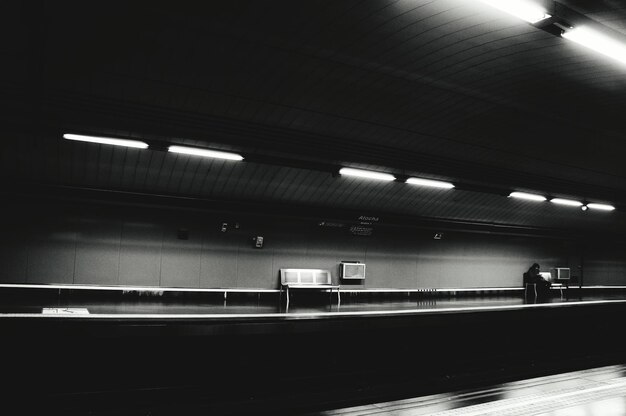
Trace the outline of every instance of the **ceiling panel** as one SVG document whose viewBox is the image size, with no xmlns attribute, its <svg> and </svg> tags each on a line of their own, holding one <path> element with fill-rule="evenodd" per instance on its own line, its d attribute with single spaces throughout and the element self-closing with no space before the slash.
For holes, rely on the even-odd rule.
<svg viewBox="0 0 626 416">
<path fill-rule="evenodd" d="M 418 216 L 547 227 L 623 230 L 622 213 L 606 215 L 562 211 L 553 207 L 514 203 L 501 195 L 506 190 L 523 190 L 626 204 L 622 109 L 626 104 L 626 69 L 549 33 L 491 9 L 476 0 L 353 0 L 298 2 L 273 0 L 162 4 L 58 2 L 47 1 L 22 6 L 12 1 L 3 6 L 9 19 L 4 30 L 14 34 L 2 52 L 5 59 L 0 78 L 0 105 L 3 111 L 2 173 L 12 181 L 227 200 L 256 201 L 369 210 Z M 237 151 L 247 156 L 242 164 L 201 160 L 189 156 L 62 142 L 61 135 L 66 131 L 139 138 L 152 142 L 185 144 Z M 340 166 L 368 167 L 397 174 L 438 178 L 465 185 L 451 192 L 417 190 L 398 183 L 375 185 L 330 174 Z M 626 34 L 626 8 L 617 1 L 561 0 L 554 6 Z"/>
</svg>

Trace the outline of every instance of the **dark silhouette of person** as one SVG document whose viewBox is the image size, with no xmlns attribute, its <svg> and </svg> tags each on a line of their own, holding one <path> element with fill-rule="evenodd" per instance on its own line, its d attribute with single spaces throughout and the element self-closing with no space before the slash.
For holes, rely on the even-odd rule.
<svg viewBox="0 0 626 416">
<path fill-rule="evenodd" d="M 548 294 L 551 283 L 540 275 L 540 266 L 538 263 L 534 263 L 523 275 L 524 283 L 536 284 L 536 287 L 538 296 L 542 296 Z"/>
</svg>

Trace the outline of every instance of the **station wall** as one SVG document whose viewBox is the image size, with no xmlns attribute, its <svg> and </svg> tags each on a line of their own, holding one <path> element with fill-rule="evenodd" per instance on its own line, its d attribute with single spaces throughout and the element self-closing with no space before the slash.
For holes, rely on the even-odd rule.
<svg viewBox="0 0 626 416">
<path fill-rule="evenodd" d="M 365 281 L 345 281 L 341 284 L 372 288 L 430 288 L 521 287 L 522 274 L 535 261 L 545 270 L 552 267 L 572 267 L 573 274 L 577 273 L 582 255 L 578 247 L 563 240 L 448 231 L 440 241 L 433 238 L 434 231 L 409 228 L 377 226 L 372 236 L 353 236 L 346 228 L 320 227 L 316 220 L 245 216 L 194 214 L 174 212 L 145 215 L 134 210 L 102 210 L 96 213 L 59 207 L 34 215 L 32 211 L 15 213 L 5 222 L 0 244 L 0 281 L 4 283 L 52 283 L 217 288 L 278 288 L 280 268 L 319 268 L 332 270 L 333 280 L 338 281 L 338 265 L 341 260 L 361 261 L 367 264 Z M 585 256 L 585 284 L 625 284 L 626 263 L 619 251 L 590 250 Z M 258 235 L 265 237 L 263 249 L 255 248 L 252 239 Z M 228 230 L 221 233 L 221 223 L 229 222 Z"/>
</svg>

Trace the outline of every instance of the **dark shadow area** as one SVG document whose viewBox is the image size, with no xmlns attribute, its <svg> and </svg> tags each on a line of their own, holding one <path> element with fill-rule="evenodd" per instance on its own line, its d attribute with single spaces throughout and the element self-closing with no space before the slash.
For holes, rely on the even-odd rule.
<svg viewBox="0 0 626 416">
<path fill-rule="evenodd" d="M 6 397 L 16 399 L 23 409 L 34 407 L 65 414 L 115 415 L 206 414 L 291 414 L 468 388 L 542 375 L 623 362 L 626 355 L 617 339 L 626 307 L 623 303 L 560 306 L 560 308 L 540 307 L 492 312 L 438 313 L 405 316 L 333 317 L 310 319 L 291 317 L 210 320 L 192 319 L 94 319 L 85 318 L 1 319 L 0 326 L 3 335 L 3 357 L 11 357 L 3 373 L 12 386 Z"/>
</svg>

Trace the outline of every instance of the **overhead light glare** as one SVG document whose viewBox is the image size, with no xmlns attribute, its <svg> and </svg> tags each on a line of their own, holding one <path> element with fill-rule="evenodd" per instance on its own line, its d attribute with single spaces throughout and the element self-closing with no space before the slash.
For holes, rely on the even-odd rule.
<svg viewBox="0 0 626 416">
<path fill-rule="evenodd" d="M 554 198 L 549 201 L 551 202 L 559 205 L 574 206 L 578 207 L 583 205 L 581 202 L 573 200 L 558 198 Z"/>
<path fill-rule="evenodd" d="M 222 159 L 229 160 L 240 161 L 244 159 L 241 155 L 234 153 L 213 150 L 190 147 L 174 145 L 168 147 L 168 152 L 183 154 L 198 156 L 209 158 Z"/>
<path fill-rule="evenodd" d="M 358 169 L 348 168 L 341 168 L 339 172 L 340 175 L 350 176 L 371 179 L 385 181 L 392 181 L 396 179 L 393 175 L 385 173 L 371 171 Z"/>
<path fill-rule="evenodd" d="M 103 144 L 136 148 L 144 149 L 148 148 L 148 144 L 144 142 L 133 140 L 113 138 L 91 136 L 72 134 L 64 134 L 62 138 L 69 140 Z"/>
<path fill-rule="evenodd" d="M 532 24 L 551 17 L 542 6 L 534 2 L 522 0 L 481 0 L 482 2 L 502 11 L 517 17 Z"/>
<path fill-rule="evenodd" d="M 456 186 L 451 183 L 434 180 L 419 178 L 412 178 L 407 178 L 406 183 L 414 185 L 430 187 L 445 189 L 451 189 Z"/>
<path fill-rule="evenodd" d="M 615 207 L 611 205 L 605 204 L 594 203 L 591 203 L 587 204 L 587 207 L 591 209 L 602 210 L 607 211 L 611 211 L 615 210 Z"/>
<path fill-rule="evenodd" d="M 510 197 L 527 200 L 538 201 L 546 201 L 547 198 L 541 195 L 534 194 L 521 192 L 513 192 L 508 196 Z"/>
<path fill-rule="evenodd" d="M 564 38 L 596 51 L 623 63 L 626 64 L 626 45 L 619 41 L 598 31 L 586 26 L 582 26 L 565 31 L 560 35 Z"/>
</svg>

